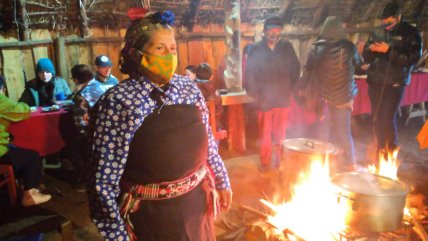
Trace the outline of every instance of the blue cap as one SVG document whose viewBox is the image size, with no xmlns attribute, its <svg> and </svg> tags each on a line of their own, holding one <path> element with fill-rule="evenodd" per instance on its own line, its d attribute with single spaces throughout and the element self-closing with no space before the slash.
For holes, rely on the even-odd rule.
<svg viewBox="0 0 428 241">
<path fill-rule="evenodd" d="M 96 57 L 95 61 L 95 65 L 97 66 L 104 67 L 108 66 L 111 67 L 113 65 L 111 61 L 107 56 L 104 55 L 100 55 Z"/>
<path fill-rule="evenodd" d="M 52 62 L 49 58 L 40 58 L 37 63 L 36 69 L 37 73 L 43 71 L 51 73 L 54 75 L 55 75 L 55 69 Z"/>
</svg>

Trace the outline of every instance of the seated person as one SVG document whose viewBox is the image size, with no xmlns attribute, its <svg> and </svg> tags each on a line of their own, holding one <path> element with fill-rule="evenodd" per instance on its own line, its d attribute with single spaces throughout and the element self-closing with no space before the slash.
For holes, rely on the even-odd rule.
<svg viewBox="0 0 428 241">
<path fill-rule="evenodd" d="M 190 80 L 194 81 L 196 78 L 196 66 L 192 65 L 190 65 L 185 68 L 185 76 L 189 78 Z"/>
<path fill-rule="evenodd" d="M 212 80 L 213 76 L 211 67 L 206 63 L 201 63 L 196 69 L 196 78 L 195 82 L 196 82 L 198 87 L 201 91 L 206 101 L 215 100 L 215 105 L 216 125 L 218 130 L 222 129 L 221 120 L 223 110 L 221 97 L 220 96 L 215 88 L 214 84 Z"/>
<path fill-rule="evenodd" d="M 72 140 L 71 139 L 66 148 L 66 158 L 70 160 L 73 167 L 72 176 L 73 177 L 72 184 L 74 190 L 80 192 L 85 191 L 85 163 L 87 162 L 88 158 L 87 152 L 88 146 L 87 130 L 89 121 L 88 112 L 89 108 L 90 108 L 88 100 L 82 94 L 94 77 L 89 67 L 83 64 L 79 64 L 74 66 L 71 70 L 73 80 L 76 85 L 76 88 L 71 97 L 74 103 L 72 111 L 75 129 Z"/>
<path fill-rule="evenodd" d="M 119 83 L 118 79 L 111 74 L 112 63 L 108 57 L 104 55 L 96 56 L 95 63 L 96 72 L 94 80 L 93 78 L 82 91 L 81 94 L 87 101 L 90 107 L 94 106 L 97 100 L 110 88 L 118 84 Z"/>
<path fill-rule="evenodd" d="M 111 61 L 108 57 L 104 55 L 100 55 L 96 57 L 95 62 L 95 66 L 96 70 L 95 79 L 104 84 L 113 86 L 118 84 L 119 82 L 117 78 L 111 74 L 111 69 L 113 65 Z"/>
<path fill-rule="evenodd" d="M 57 104 L 57 102 L 65 99 L 71 95 L 71 91 L 66 81 L 63 79 L 55 75 L 55 69 L 50 59 L 48 57 L 39 59 L 36 67 L 36 71 L 37 77 L 27 82 L 23 93 L 19 100 L 21 102 L 23 102 L 31 106 L 48 106 L 52 105 Z"/>
<path fill-rule="evenodd" d="M 21 203 L 24 207 L 41 204 L 50 200 L 52 196 L 43 194 L 37 189 L 42 177 L 42 162 L 40 157 L 37 152 L 16 147 L 10 143 L 10 137 L 7 131 L 10 122 L 15 122 L 23 120 L 29 117 L 30 113 L 30 109 L 27 104 L 20 102 L 18 103 L 8 98 L 5 93 L 5 82 L 4 78 L 0 76 L 0 164 L 12 165 L 16 176 L 22 179 L 22 185 L 24 189 L 23 197 Z"/>
</svg>

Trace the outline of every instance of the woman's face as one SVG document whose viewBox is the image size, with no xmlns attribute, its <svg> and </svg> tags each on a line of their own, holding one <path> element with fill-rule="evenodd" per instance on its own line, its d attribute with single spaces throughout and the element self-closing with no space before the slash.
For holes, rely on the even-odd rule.
<svg viewBox="0 0 428 241">
<path fill-rule="evenodd" d="M 191 71 L 192 70 L 186 69 L 185 71 L 185 75 L 192 80 L 195 80 L 196 78 L 196 74 Z"/>
<path fill-rule="evenodd" d="M 177 55 L 176 43 L 173 30 L 171 29 L 166 29 L 162 28 L 157 30 L 153 32 L 153 34 L 150 39 L 144 47 L 143 52 L 144 52 L 151 55 L 155 55 L 162 56 L 170 54 Z"/>
<path fill-rule="evenodd" d="M 39 79 L 43 82 L 46 83 L 50 81 L 52 79 L 53 75 L 52 73 L 44 71 L 39 71 L 38 74 Z"/>
</svg>

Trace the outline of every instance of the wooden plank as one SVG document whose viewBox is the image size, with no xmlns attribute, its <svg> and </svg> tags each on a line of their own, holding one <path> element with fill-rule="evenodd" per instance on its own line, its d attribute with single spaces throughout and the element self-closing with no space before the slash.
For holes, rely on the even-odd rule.
<svg viewBox="0 0 428 241">
<path fill-rule="evenodd" d="M 177 74 L 184 75 L 186 66 L 190 65 L 189 64 L 189 56 L 187 44 L 187 40 L 179 40 L 178 42 L 177 40 L 178 60 L 178 66 L 176 72 Z"/>
<path fill-rule="evenodd" d="M 92 64 L 90 61 L 90 57 L 89 44 L 70 44 L 66 45 L 66 50 L 67 66 L 68 66 L 67 70 L 70 77 L 67 81 L 71 89 L 74 89 L 75 84 L 74 83 L 71 78 L 71 68 L 76 65 L 79 64 L 85 64 L 92 68 Z M 81 38 L 78 35 L 74 34 L 72 35 L 67 36 L 67 40 L 73 39 L 77 39 Z"/>
<path fill-rule="evenodd" d="M 200 63 L 204 62 L 209 64 L 214 70 L 214 62 L 215 64 L 213 53 L 213 44 L 211 40 L 212 39 L 206 38 L 204 39 L 202 39 L 202 49 L 200 50 L 202 53 L 202 60 Z"/>
<path fill-rule="evenodd" d="M 6 79 L 9 97 L 14 100 L 18 100 L 22 93 L 23 92 L 25 83 L 24 82 L 23 70 L 24 56 L 20 50 L 13 50 L 1 50 L 2 58 L 4 61 L 2 66 L 4 75 Z M 10 42 L 17 41 L 17 39 L 11 37 L 5 38 L 0 34 L 0 42 Z"/>
<path fill-rule="evenodd" d="M 203 57 L 204 57 L 202 52 L 203 46 L 202 40 L 192 40 L 188 41 L 188 52 L 189 60 L 188 64 L 191 65 L 199 65 L 202 61 L 203 63 Z"/>
<path fill-rule="evenodd" d="M 52 62 L 54 62 L 54 60 L 49 56 L 48 52 L 49 52 L 48 48 L 50 47 L 46 46 L 37 46 L 39 47 L 35 47 L 32 49 L 34 58 L 33 60 L 35 64 L 37 63 L 38 59 L 42 58 L 46 58 L 48 57 L 51 58 Z M 43 40 L 47 39 L 51 40 L 51 36 L 49 31 L 45 29 L 36 29 L 31 32 L 31 40 Z"/>
<path fill-rule="evenodd" d="M 209 64 L 211 67 L 214 63 L 213 50 L 213 46 L 211 40 L 206 38 L 203 39 L 193 40 L 192 40 L 188 42 L 188 48 L 189 64 L 192 64 L 196 66 L 204 62 Z"/>
<path fill-rule="evenodd" d="M 31 49 L 22 49 L 20 50 L 23 55 L 22 67 L 25 73 L 25 80 L 23 78 L 23 81 L 28 80 L 30 80 L 36 77 L 34 60 L 33 59 L 33 54 Z"/>
<path fill-rule="evenodd" d="M 246 149 L 246 143 L 245 120 L 245 113 L 242 105 L 240 104 L 235 105 L 231 105 L 227 106 L 226 110 L 226 114 L 228 130 L 229 137 L 228 138 L 228 146 L 229 150 L 234 150 L 242 154 Z"/>
<path fill-rule="evenodd" d="M 119 63 L 121 46 L 120 43 L 109 43 L 111 44 L 107 44 L 107 48 L 108 49 L 104 50 L 106 55 L 108 55 L 111 60 L 113 64 L 112 70 L 111 73 L 120 80 L 122 79 L 122 75 L 119 69 Z M 118 37 L 118 30 L 116 29 L 106 29 L 105 32 L 105 37 Z"/>
<path fill-rule="evenodd" d="M 214 74 L 213 78 L 215 87 L 218 89 L 223 89 L 225 88 L 224 77 L 223 73 L 225 68 L 225 60 L 227 49 L 226 50 L 225 40 L 223 39 L 216 39 L 212 41 L 213 48 L 213 57 L 215 70 L 214 68 Z"/>
</svg>

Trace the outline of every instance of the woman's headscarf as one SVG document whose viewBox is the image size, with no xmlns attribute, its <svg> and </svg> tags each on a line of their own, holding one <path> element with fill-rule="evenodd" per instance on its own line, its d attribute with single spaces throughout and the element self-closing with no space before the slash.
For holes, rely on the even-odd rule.
<svg viewBox="0 0 428 241">
<path fill-rule="evenodd" d="M 135 65 L 129 55 L 129 51 L 132 47 L 141 51 L 143 50 L 145 44 L 149 41 L 152 34 L 154 30 L 165 28 L 170 28 L 174 23 L 174 14 L 170 11 L 150 13 L 147 13 L 147 10 L 143 9 L 130 9 L 128 12 L 128 16 L 133 20 L 130 26 L 127 30 L 125 37 L 125 45 L 121 52 L 120 65 L 120 69 L 122 73 L 132 76 L 139 73 L 138 66 L 139 65 Z"/>
</svg>

